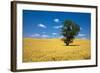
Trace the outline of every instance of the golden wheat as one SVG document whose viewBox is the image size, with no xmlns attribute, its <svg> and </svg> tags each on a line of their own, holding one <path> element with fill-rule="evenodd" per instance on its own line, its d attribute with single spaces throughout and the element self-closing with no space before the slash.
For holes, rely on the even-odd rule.
<svg viewBox="0 0 100 73">
<path fill-rule="evenodd" d="M 73 43 L 68 46 L 65 46 L 64 42 L 60 39 L 55 38 L 49 39 L 45 39 L 29 38 L 24 38 L 23 41 L 24 45 L 23 43 L 23 62 L 33 62 L 48 61 L 54 61 L 69 60 L 83 60 L 90 59 L 91 55 L 91 51 L 90 47 L 91 49 L 90 44 L 90 40 L 75 39 Z"/>
</svg>

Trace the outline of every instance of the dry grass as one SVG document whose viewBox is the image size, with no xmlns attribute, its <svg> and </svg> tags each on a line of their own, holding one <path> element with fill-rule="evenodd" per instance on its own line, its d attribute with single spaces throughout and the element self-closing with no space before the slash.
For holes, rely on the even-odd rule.
<svg viewBox="0 0 100 73">
<path fill-rule="evenodd" d="M 90 53 L 91 49 L 90 51 L 90 40 L 75 39 L 74 41 L 75 42 L 69 45 L 70 46 L 65 46 L 65 45 L 61 39 L 55 39 L 57 38 L 51 39 L 44 39 L 28 38 L 24 38 L 23 41 L 24 42 L 23 47 L 23 62 L 33 62 L 48 61 L 54 61 L 69 60 L 81 60 L 90 59 L 90 55 L 91 57 Z"/>
</svg>

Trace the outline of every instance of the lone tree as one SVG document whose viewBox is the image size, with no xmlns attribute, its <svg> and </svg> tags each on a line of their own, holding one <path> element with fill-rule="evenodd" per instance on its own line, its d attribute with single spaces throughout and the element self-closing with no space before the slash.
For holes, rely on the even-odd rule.
<svg viewBox="0 0 100 73">
<path fill-rule="evenodd" d="M 63 40 L 67 47 L 69 44 L 70 43 L 72 43 L 74 38 L 75 38 L 76 34 L 77 36 L 80 30 L 80 26 L 76 24 L 76 23 L 71 20 L 65 20 L 64 23 L 63 27 L 60 29 L 62 29 L 61 32 L 63 33 L 60 33 L 64 36 Z"/>
</svg>

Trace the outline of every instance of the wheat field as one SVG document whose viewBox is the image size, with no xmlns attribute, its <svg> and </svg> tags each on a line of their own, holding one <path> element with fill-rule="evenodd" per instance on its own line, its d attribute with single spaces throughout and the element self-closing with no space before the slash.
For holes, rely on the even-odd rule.
<svg viewBox="0 0 100 73">
<path fill-rule="evenodd" d="M 73 43 L 68 46 L 65 46 L 65 44 L 62 40 L 57 38 L 47 39 L 31 38 L 24 38 L 23 41 L 23 62 L 36 62 L 51 61 L 58 61 L 73 60 L 83 60 L 90 59 L 91 57 L 90 40 L 82 39 L 75 39 Z"/>
</svg>

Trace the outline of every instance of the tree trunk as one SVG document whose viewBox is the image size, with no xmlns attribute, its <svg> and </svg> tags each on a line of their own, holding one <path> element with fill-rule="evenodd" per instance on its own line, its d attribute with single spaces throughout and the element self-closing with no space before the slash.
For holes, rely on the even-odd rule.
<svg viewBox="0 0 100 73">
<path fill-rule="evenodd" d="M 66 45 L 67 46 L 70 44 L 67 42 Z"/>
</svg>

